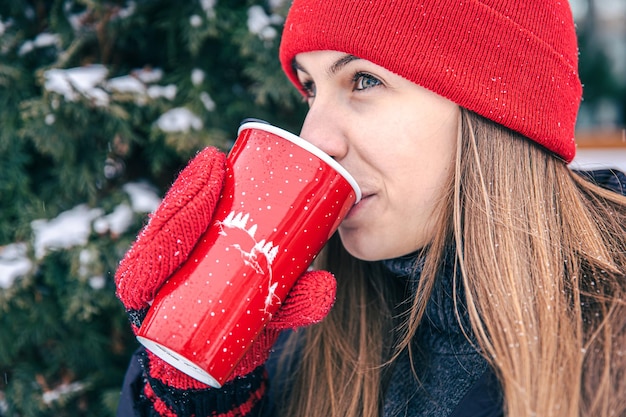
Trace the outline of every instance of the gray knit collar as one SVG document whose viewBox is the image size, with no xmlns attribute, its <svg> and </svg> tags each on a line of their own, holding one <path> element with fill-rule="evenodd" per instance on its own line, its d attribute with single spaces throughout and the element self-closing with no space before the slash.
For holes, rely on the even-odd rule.
<svg viewBox="0 0 626 417">
<path fill-rule="evenodd" d="M 397 358 L 386 394 L 382 415 L 386 417 L 411 416 L 445 417 L 449 416 L 474 383 L 478 380 L 487 368 L 487 363 L 477 350 L 475 341 L 472 335 L 466 310 L 461 302 L 457 303 L 458 313 L 461 318 L 461 325 L 457 317 L 453 295 L 453 286 L 457 285 L 458 300 L 464 299 L 458 273 L 454 267 L 454 251 L 449 250 L 445 260 L 437 275 L 437 281 L 426 307 L 425 317 L 422 321 L 413 340 L 412 358 L 406 350 Z M 415 253 L 403 257 L 382 261 L 387 270 L 399 278 L 407 281 L 408 288 L 415 292 L 424 266 L 424 256 Z M 467 340 L 466 335 L 470 335 L 472 341 Z M 420 380 L 415 379 L 416 372 Z"/>
<path fill-rule="evenodd" d="M 401 278 L 418 277 L 421 273 L 424 265 L 425 257 L 416 252 L 396 258 L 383 260 L 382 263 L 388 271 Z"/>
<path fill-rule="evenodd" d="M 448 255 L 438 273 L 436 283 L 426 308 L 425 318 L 421 326 L 423 332 L 436 333 L 449 336 L 456 335 L 465 337 L 463 329 L 468 332 L 471 327 L 465 306 L 460 274 L 454 266 L 454 250 L 447 250 Z M 399 278 L 407 280 L 412 293 L 416 291 L 425 261 L 425 257 L 422 251 L 396 258 L 382 261 L 382 263 L 387 270 Z M 457 302 L 455 308 L 454 295 L 454 286 L 456 286 Z M 457 317 L 457 308 L 461 320 L 462 326 Z"/>
</svg>

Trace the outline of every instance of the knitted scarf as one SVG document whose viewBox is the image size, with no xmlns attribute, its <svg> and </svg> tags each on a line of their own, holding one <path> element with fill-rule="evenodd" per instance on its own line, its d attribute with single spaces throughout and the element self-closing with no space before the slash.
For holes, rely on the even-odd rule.
<svg viewBox="0 0 626 417">
<path fill-rule="evenodd" d="M 431 297 L 427 305 L 425 316 L 416 335 L 412 348 L 414 373 L 409 355 L 406 351 L 399 357 L 392 372 L 391 382 L 386 393 L 383 409 L 383 417 L 411 416 L 445 417 L 452 416 L 457 406 L 486 371 L 488 367 L 486 360 L 480 355 L 473 343 L 469 341 L 463 333 L 463 329 L 471 335 L 467 313 L 462 305 L 458 305 L 460 322 L 456 316 L 452 293 L 454 282 L 453 266 L 448 263 L 442 269 Z M 413 255 L 382 262 L 387 269 L 400 278 L 410 280 L 411 289 L 415 290 L 423 267 L 423 260 Z M 457 285 L 457 292 L 461 290 Z"/>
</svg>

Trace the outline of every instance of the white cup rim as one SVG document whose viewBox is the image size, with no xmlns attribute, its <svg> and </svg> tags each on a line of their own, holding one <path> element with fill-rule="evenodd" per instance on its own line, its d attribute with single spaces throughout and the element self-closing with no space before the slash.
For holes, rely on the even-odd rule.
<svg viewBox="0 0 626 417">
<path fill-rule="evenodd" d="M 322 160 L 345 178 L 354 190 L 356 197 L 355 204 L 361 200 L 362 196 L 361 190 L 356 181 L 348 171 L 330 156 L 319 148 L 309 142 L 294 134 L 276 126 L 270 124 L 259 122 L 248 122 L 241 124 L 238 130 L 238 136 L 243 130 L 250 129 L 257 129 L 269 132 L 286 139 L 289 141 L 313 154 Z"/>
</svg>

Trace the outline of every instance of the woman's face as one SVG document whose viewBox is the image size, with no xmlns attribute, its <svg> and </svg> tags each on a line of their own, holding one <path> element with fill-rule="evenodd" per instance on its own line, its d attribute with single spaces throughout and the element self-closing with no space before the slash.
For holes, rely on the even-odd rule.
<svg viewBox="0 0 626 417">
<path fill-rule="evenodd" d="M 351 173 L 362 190 L 363 198 L 349 213 L 339 228 L 341 240 L 348 252 L 359 259 L 371 261 L 396 257 L 416 251 L 430 242 L 433 237 L 435 223 L 434 216 L 442 198 L 449 190 L 443 189 L 452 169 L 458 131 L 459 108 L 456 104 L 397 75 L 369 61 L 335 51 L 314 51 L 297 55 L 295 65 L 300 82 L 307 92 L 309 109 L 300 135 L 330 155 Z"/>
</svg>

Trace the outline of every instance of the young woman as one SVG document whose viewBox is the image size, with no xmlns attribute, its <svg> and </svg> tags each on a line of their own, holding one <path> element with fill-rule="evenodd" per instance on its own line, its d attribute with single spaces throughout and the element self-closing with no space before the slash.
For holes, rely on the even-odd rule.
<svg viewBox="0 0 626 417">
<path fill-rule="evenodd" d="M 300 135 L 331 155 L 357 179 L 365 197 L 353 208 L 315 263 L 317 271 L 303 275 L 275 318 L 225 386 L 215 390 L 185 376 L 142 349 L 131 362 L 120 404 L 120 415 L 237 416 L 626 416 L 626 176 L 614 171 L 575 173 L 566 166 L 575 156 L 574 127 L 581 94 L 574 27 L 568 2 L 523 0 L 418 1 L 295 0 L 286 21 L 279 55 L 286 74 L 303 94 L 310 108 Z M 121 264 L 117 274 L 118 292 L 136 328 L 160 285 L 185 258 L 208 223 L 223 180 L 224 155 L 209 148 L 200 153 L 182 173 Z M 279 331 L 319 323 L 278 338 Z"/>
</svg>

